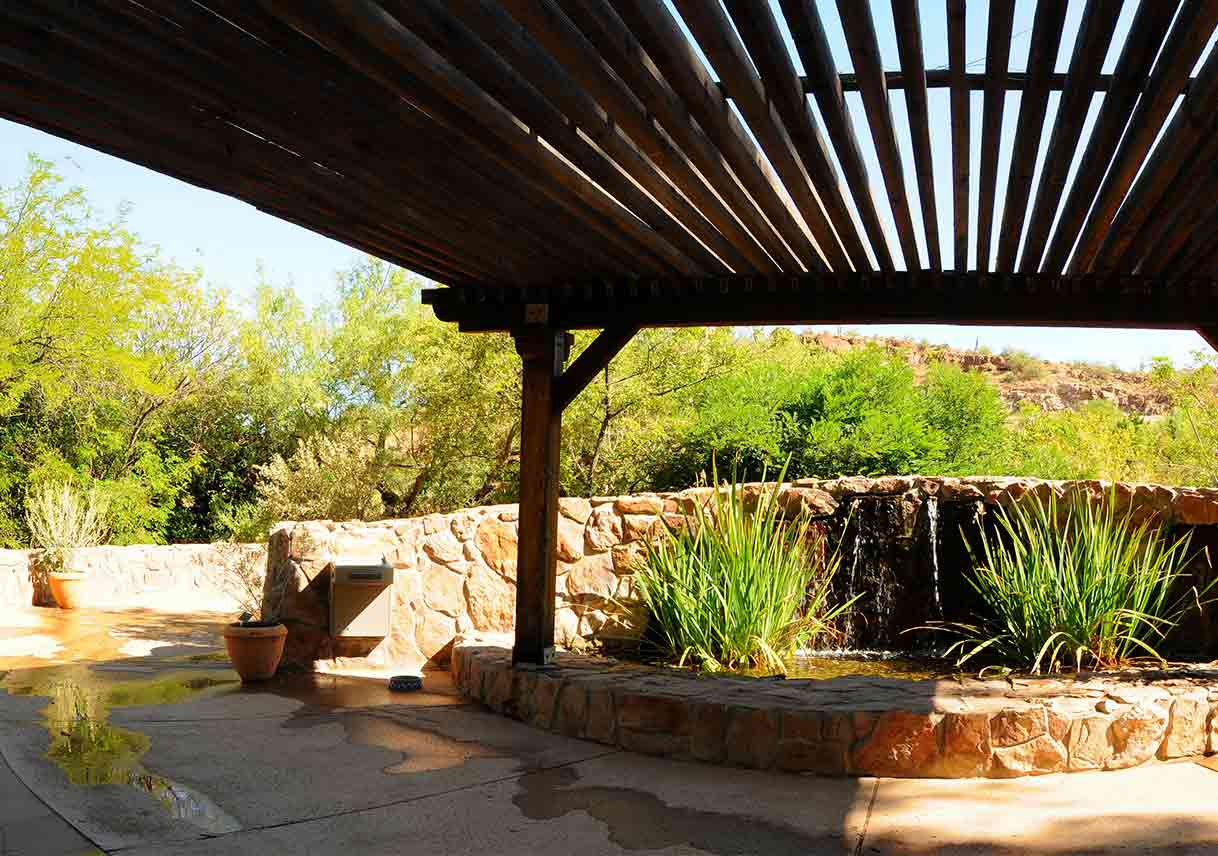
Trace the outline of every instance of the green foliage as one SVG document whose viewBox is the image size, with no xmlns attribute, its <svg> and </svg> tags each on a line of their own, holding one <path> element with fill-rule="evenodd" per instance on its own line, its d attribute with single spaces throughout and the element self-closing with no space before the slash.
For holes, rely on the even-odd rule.
<svg viewBox="0 0 1218 856">
<path fill-rule="evenodd" d="M 64 571 L 72 551 L 77 548 L 96 546 L 103 543 L 107 533 L 107 501 L 93 491 L 83 492 L 66 482 L 56 486 L 43 484 L 33 490 L 27 499 L 26 518 L 33 546 L 43 549 L 43 561 L 51 571 Z"/>
<path fill-rule="evenodd" d="M 832 632 L 833 621 L 851 604 L 831 605 L 831 583 L 840 563 L 837 553 L 827 553 L 822 537 L 811 535 L 807 518 L 788 523 L 781 518 L 777 487 L 757 497 L 755 509 L 746 511 L 745 500 L 734 482 L 730 487 L 716 490 L 707 510 L 685 516 L 684 523 L 649 545 L 635 578 L 642 599 L 650 612 L 654 633 L 665 653 L 682 664 L 690 662 L 709 670 L 744 668 L 758 666 L 785 672 L 784 660 L 801 647 Z"/>
<path fill-rule="evenodd" d="M 1131 510 L 1117 514 L 1115 493 L 1102 502 L 1081 500 L 1060 509 L 1055 498 L 1028 497 L 998 511 L 998 534 L 981 534 L 979 552 L 969 545 L 974 565 L 967 579 L 986 607 L 975 625 L 957 624 L 944 628 L 963 637 L 948 650 L 959 652 L 958 666 L 980 656 L 1034 672 L 1055 671 L 1070 662 L 1077 668 L 1118 666 L 1139 655 L 1161 659 L 1154 647 L 1205 594 L 1194 587 L 1181 595 L 1176 593 L 1187 561 L 1188 534 L 1171 542 L 1164 530 L 1148 521 L 1134 523 Z"/>
<path fill-rule="evenodd" d="M 1024 351 L 1011 349 L 1002 351 L 1002 356 L 1006 360 L 1010 374 L 1015 380 L 1035 380 L 1044 376 L 1046 370 L 1044 362 Z"/>
</svg>

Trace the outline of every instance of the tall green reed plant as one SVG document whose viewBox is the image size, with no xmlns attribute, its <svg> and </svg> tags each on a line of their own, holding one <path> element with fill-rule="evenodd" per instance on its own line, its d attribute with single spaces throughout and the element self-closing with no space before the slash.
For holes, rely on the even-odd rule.
<svg viewBox="0 0 1218 856">
<path fill-rule="evenodd" d="M 841 562 L 837 551 L 828 551 L 821 535 L 813 535 L 807 514 L 786 521 L 778 495 L 787 469 L 784 465 L 773 488 L 758 494 L 755 507 L 749 511 L 733 476 L 731 487 L 719 487 L 717 470 L 713 470 L 715 489 L 706 507 L 684 515 L 682 523 L 651 542 L 634 578 L 641 598 L 650 611 L 652 639 L 681 665 L 690 663 L 711 671 L 757 667 L 785 671 L 784 659 L 817 638 L 832 634 L 835 620 L 854 602 L 832 605 L 832 580 Z"/>
<path fill-rule="evenodd" d="M 1163 660 L 1156 647 L 1192 608 L 1200 608 L 1213 583 L 1202 589 L 1183 585 L 1184 569 L 1193 557 L 1188 554 L 1190 533 L 1173 540 L 1165 528 L 1149 519 L 1135 524 L 1131 508 L 1118 515 L 1115 492 L 1102 501 L 1077 500 L 1060 507 L 1056 497 L 1029 496 L 997 511 L 997 533 L 990 535 L 982 528 L 977 549 L 965 539 L 974 565 L 967 579 L 986 607 L 975 624 L 953 623 L 936 626 L 961 637 L 946 652 L 958 655 L 957 666 L 974 659 L 994 660 L 1033 672 L 1054 671 L 1071 662 L 1076 669 L 1116 667 L 1140 656 Z"/>
</svg>

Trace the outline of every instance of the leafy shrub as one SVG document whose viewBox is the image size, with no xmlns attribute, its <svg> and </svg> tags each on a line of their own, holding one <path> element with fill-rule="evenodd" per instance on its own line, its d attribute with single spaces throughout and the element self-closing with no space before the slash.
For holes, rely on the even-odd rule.
<svg viewBox="0 0 1218 856">
<path fill-rule="evenodd" d="M 1006 360 L 1010 374 L 1017 380 L 1034 380 L 1044 376 L 1046 370 L 1044 362 L 1028 353 L 1020 350 L 1009 349 L 1003 351 L 1002 355 Z"/>
<path fill-rule="evenodd" d="M 692 662 L 708 670 L 762 666 L 785 672 L 784 659 L 816 638 L 831 633 L 833 623 L 851 603 L 833 606 L 830 602 L 832 580 L 839 566 L 839 555 L 826 551 L 822 538 L 812 536 L 807 517 L 788 523 L 781 518 L 777 484 L 770 492 L 761 494 L 753 511 L 746 511 L 744 499 L 733 480 L 731 488 L 717 488 L 706 510 L 685 517 L 683 526 L 668 529 L 667 537 L 650 544 L 635 578 L 642 601 L 650 611 L 654 635 L 662 648 L 680 664 Z"/>
<path fill-rule="evenodd" d="M 1188 534 L 1171 542 L 1163 529 L 1147 521 L 1135 525 L 1129 510 L 1118 516 L 1114 494 L 1102 502 L 1077 501 L 1061 509 L 1053 497 L 1046 502 L 1033 495 L 998 511 L 998 532 L 991 537 L 982 529 L 979 554 L 969 544 L 974 566 L 967 579 L 986 607 L 976 625 L 952 624 L 943 627 L 962 636 L 948 651 L 959 653 L 958 666 L 976 657 L 993 658 L 1016 667 L 1053 671 L 1070 661 L 1076 668 L 1117 666 L 1140 654 L 1162 659 L 1154 647 L 1207 592 L 1191 588 L 1182 595 L 1176 594 L 1187 560 Z"/>
<path fill-rule="evenodd" d="M 77 548 L 96 546 L 104 542 L 106 535 L 107 504 L 96 491 L 82 492 L 66 482 L 59 485 L 44 484 L 34 488 L 27 497 L 26 518 L 33 545 L 44 550 L 44 561 L 51 571 L 63 571 L 72 551 Z"/>
</svg>

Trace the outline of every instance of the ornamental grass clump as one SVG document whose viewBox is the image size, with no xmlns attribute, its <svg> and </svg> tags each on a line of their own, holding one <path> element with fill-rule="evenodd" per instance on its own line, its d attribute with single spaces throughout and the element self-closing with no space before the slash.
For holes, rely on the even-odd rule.
<svg viewBox="0 0 1218 856">
<path fill-rule="evenodd" d="M 817 638 L 833 633 L 834 622 L 850 604 L 831 605 L 831 584 L 839 563 L 838 553 L 826 550 L 822 537 L 811 533 L 807 514 L 785 521 L 778 498 L 785 467 L 773 489 L 761 493 L 749 511 L 736 484 L 715 490 L 708 506 L 699 513 L 686 514 L 680 526 L 668 527 L 666 535 L 651 542 L 634 578 L 641 598 L 650 611 L 652 640 L 681 665 L 690 664 L 709 670 L 763 668 L 785 672 L 784 659 Z"/>
<path fill-rule="evenodd" d="M 968 543 L 974 569 L 966 577 L 986 607 L 976 624 L 949 624 L 938 627 L 962 636 L 947 651 L 958 655 L 957 666 L 979 658 L 1038 673 L 1073 665 L 1076 669 L 1116 667 L 1143 656 L 1163 661 L 1156 648 L 1191 608 L 1200 608 L 1211 587 L 1186 587 L 1182 580 L 1188 561 L 1189 534 L 1172 540 L 1166 528 L 1149 520 L 1134 524 L 1132 509 L 1118 515 L 1114 493 L 1102 502 L 1079 500 L 1060 508 L 1056 498 L 1027 497 L 997 512 L 997 532 L 988 536 L 982 528 L 978 552 Z"/>
<path fill-rule="evenodd" d="M 43 549 L 43 561 L 51 572 L 63 572 L 74 549 L 97 546 L 105 542 L 107 531 L 108 502 L 94 490 L 83 491 L 66 482 L 60 485 L 42 484 L 32 489 L 26 502 L 26 520 L 34 547 Z"/>
</svg>

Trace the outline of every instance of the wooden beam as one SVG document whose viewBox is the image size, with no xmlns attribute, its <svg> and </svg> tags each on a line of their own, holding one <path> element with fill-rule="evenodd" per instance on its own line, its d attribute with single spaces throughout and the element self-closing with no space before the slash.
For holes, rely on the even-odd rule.
<svg viewBox="0 0 1218 856">
<path fill-rule="evenodd" d="M 909 83 L 905 90 L 905 99 L 910 130 L 926 245 L 931 269 L 936 271 L 943 270 L 941 252 L 931 144 L 930 140 L 927 90 L 925 78 L 925 62 L 917 0 L 892 0 L 892 9 L 902 70 Z"/>
<path fill-rule="evenodd" d="M 987 272 L 991 270 L 991 249 L 998 166 L 1006 91 L 1001 84 L 1008 70 L 1014 11 L 1014 0 L 992 0 L 989 10 L 985 74 L 986 80 L 983 105 L 978 212 L 977 271 Z"/>
<path fill-rule="evenodd" d="M 1147 224 L 1141 239 L 1131 245 L 1127 258 L 1122 259 L 1121 266 L 1136 273 L 1157 275 L 1171 270 L 1194 246 L 1213 234 L 1218 220 L 1218 134 L 1211 134 L 1209 140 L 1195 152 L 1191 163 L 1179 173 Z"/>
<path fill-rule="evenodd" d="M 785 200 L 786 192 L 744 125 L 738 118 L 668 9 L 653 0 L 612 0 L 612 8 L 678 94 L 683 107 L 706 132 L 804 267 L 809 270 L 825 270 L 826 266 L 804 225 Z M 564 0 L 564 9 L 571 11 L 572 7 L 597 0 Z"/>
<path fill-rule="evenodd" d="M 570 283 L 548 288 L 468 287 L 424 291 L 423 298 L 442 320 L 456 322 L 466 331 L 509 330 L 523 324 L 529 304 L 546 303 L 550 323 L 568 330 L 622 327 L 900 323 L 994 324 L 1189 329 L 1204 321 L 1218 323 L 1218 281 L 1213 277 L 1172 281 L 1157 277 L 1107 276 L 1058 276 L 1011 274 L 900 272 L 889 274 L 806 274 L 802 276 L 678 278 Z"/>
<path fill-rule="evenodd" d="M 952 138 L 954 245 L 953 262 L 956 273 L 969 270 L 969 219 L 971 111 L 971 95 L 965 79 L 966 59 L 966 0 L 947 0 L 949 68 L 951 77 L 950 110 Z"/>
<path fill-rule="evenodd" d="M 1085 8 L 1066 77 L 1067 81 L 1058 108 L 1037 188 L 1019 266 L 1020 272 L 1033 273 L 1039 270 L 1055 215 L 1061 203 L 1069 170 L 1079 147 L 1079 141 L 1096 89 L 1103 63 L 1107 54 L 1120 13 L 1123 0 L 1089 0 Z"/>
<path fill-rule="evenodd" d="M 1070 265 L 1071 273 L 1084 273 L 1091 270 L 1103 240 L 1111 227 L 1113 220 L 1178 97 L 1180 90 L 1208 43 L 1218 23 L 1218 0 L 1195 0 L 1181 8 L 1130 119 L 1079 237 Z"/>
<path fill-rule="evenodd" d="M 695 120 L 649 55 L 618 15 L 602 0 L 554 0 L 591 43 L 614 74 L 626 83 L 647 111 L 684 151 L 733 213 L 762 245 L 782 271 L 800 272 L 801 264 L 781 235 L 796 228 L 794 219 L 759 166 L 724 154 Z"/>
<path fill-rule="evenodd" d="M 820 187 L 809 172 L 816 172 L 817 158 L 807 167 L 796 151 L 791 135 L 769 100 L 744 47 L 719 3 L 708 3 L 703 0 L 675 0 L 675 4 L 698 43 L 711 61 L 812 233 L 830 269 L 841 271 L 851 269 L 850 249 L 832 223 L 833 195 L 837 189 L 836 176 L 824 177 Z M 817 133 L 808 154 L 826 156 Z M 838 204 L 837 209 L 852 232 L 853 226 L 845 212 L 845 204 Z M 826 160 L 820 164 L 823 173 L 833 173 Z M 855 238 L 856 252 L 863 253 Z"/>
<path fill-rule="evenodd" d="M 576 359 L 556 381 L 554 397 L 557 409 L 564 410 L 595 377 L 608 366 L 613 357 L 625 347 L 637 332 L 637 328 L 631 325 L 604 329 L 600 334 Z"/>
<path fill-rule="evenodd" d="M 804 79 L 804 89 L 814 95 L 861 220 L 870 242 L 877 266 L 882 272 L 895 270 L 886 232 L 881 222 L 871 183 L 856 132 L 842 92 L 841 79 L 837 72 L 826 33 L 814 0 L 779 0 L 807 75 Z"/>
<path fill-rule="evenodd" d="M 1057 58 L 1067 7 L 1067 0 L 1039 0 L 1036 9 L 1027 65 L 1030 78 L 1020 100 L 998 242 L 997 271 L 1015 271 L 1037 159 L 1041 146 L 1043 127 L 1049 99 L 1048 76 Z"/>
<path fill-rule="evenodd" d="M 1196 331 L 1205 341 L 1208 346 L 1213 350 L 1218 352 L 1218 325 L 1197 327 Z"/>
<path fill-rule="evenodd" d="M 999 84 L 1008 91 L 1021 91 L 1027 87 L 1030 77 L 1028 72 L 1008 71 L 1005 76 L 999 75 Z M 952 77 L 950 69 L 925 69 L 926 87 L 931 89 L 952 87 Z M 912 85 L 918 85 L 917 81 L 911 81 L 903 71 L 885 71 L 886 84 L 889 89 L 905 89 Z M 972 91 L 983 91 L 987 84 L 987 74 L 977 72 L 967 72 L 962 79 L 965 88 Z M 1047 76 L 1048 88 L 1052 91 L 1062 91 L 1070 87 L 1069 73 L 1053 72 Z M 1113 74 L 1099 74 L 1090 85 L 1090 93 L 1101 93 L 1109 91 L 1116 81 Z M 862 85 L 856 73 L 841 73 L 837 86 L 844 91 L 859 91 Z M 801 79 L 805 90 L 810 93 L 819 85 L 813 76 L 806 75 Z M 1181 94 L 1185 93 L 1192 84 L 1191 80 L 1182 87 Z M 1170 4 L 1179 0 L 1163 0 Z"/>
<path fill-rule="evenodd" d="M 520 493 L 517 547 L 515 640 L 512 659 L 514 664 L 547 665 L 553 656 L 557 558 L 557 525 L 560 470 L 561 409 L 555 405 L 555 386 L 567 356 L 568 334 L 550 326 L 532 325 L 519 328 L 513 335 L 523 365 L 521 429 Z"/>
<path fill-rule="evenodd" d="M 883 65 L 869 3 L 860 3 L 855 0 L 838 0 L 837 7 L 855 69 L 861 83 L 863 100 L 907 271 L 921 267 L 899 149 L 896 138 L 883 70 Z"/>
<path fill-rule="evenodd" d="M 727 0 L 726 7 L 748 54 L 737 58 L 747 70 L 755 66 L 758 73 L 745 75 L 759 84 L 760 88 L 754 87 L 753 97 L 772 103 L 810 177 L 836 231 L 856 270 L 871 270 L 872 264 L 848 204 L 846 190 L 802 88 L 790 53 L 771 8 L 748 0 Z"/>
</svg>

